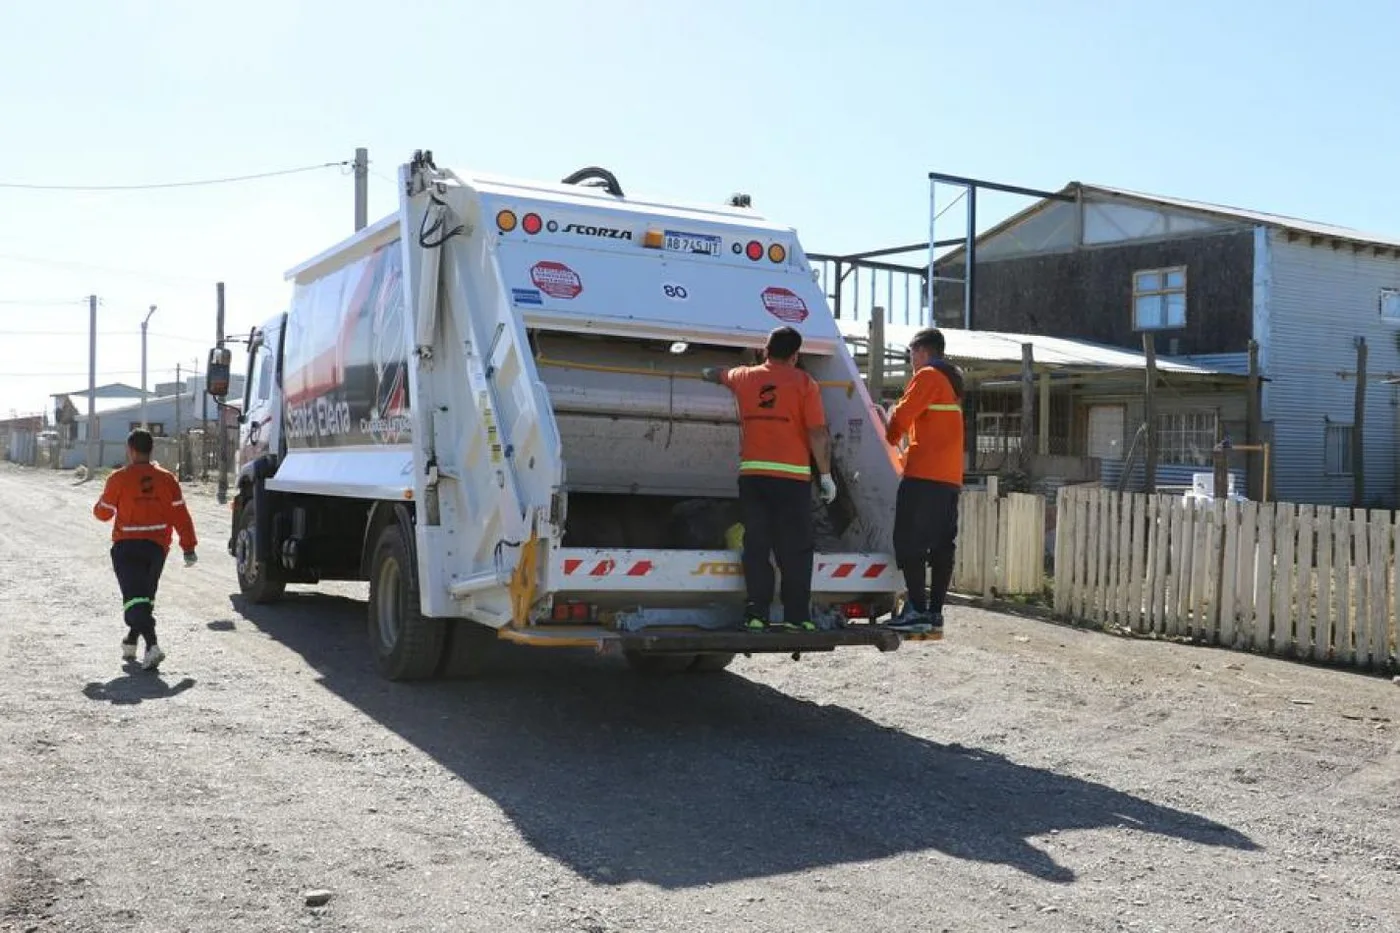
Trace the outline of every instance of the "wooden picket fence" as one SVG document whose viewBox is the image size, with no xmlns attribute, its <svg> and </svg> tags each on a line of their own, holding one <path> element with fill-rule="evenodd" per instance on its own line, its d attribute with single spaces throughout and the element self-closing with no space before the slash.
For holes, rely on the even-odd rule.
<svg viewBox="0 0 1400 933">
<path fill-rule="evenodd" d="M 1041 592 L 1045 582 L 1045 549 L 1046 503 L 1041 496 L 1015 493 L 999 498 L 994 491 L 965 490 L 959 498 L 959 530 L 952 588 L 955 592 L 985 596 L 1027 595 Z"/>
<path fill-rule="evenodd" d="M 1371 668 L 1391 666 L 1396 647 L 1396 557 L 1399 529 L 1391 512 L 1300 506 L 1288 503 L 1224 502 L 1189 503 L 1179 497 L 1120 494 L 1099 488 L 1064 488 L 1059 491 L 1054 562 L 1055 612 L 1062 617 L 1263 653 Z"/>
</svg>

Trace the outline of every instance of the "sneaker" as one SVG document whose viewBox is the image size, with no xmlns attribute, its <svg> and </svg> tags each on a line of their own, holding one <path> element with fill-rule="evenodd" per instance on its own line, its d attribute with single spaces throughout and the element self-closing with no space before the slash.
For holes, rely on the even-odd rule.
<svg viewBox="0 0 1400 933">
<path fill-rule="evenodd" d="M 810 620 L 806 620 L 798 623 L 791 624 L 787 627 L 804 632 L 816 632 L 817 628 L 816 624 Z"/>
<path fill-rule="evenodd" d="M 747 631 L 760 633 L 769 630 L 769 623 L 765 620 L 754 617 L 750 617 L 743 623 L 742 628 Z"/>
<path fill-rule="evenodd" d="M 886 627 L 895 631 L 910 634 L 924 634 L 930 632 L 933 628 L 933 616 L 926 612 L 922 612 L 907 606 L 891 618 Z"/>
<path fill-rule="evenodd" d="M 155 670 L 166 657 L 166 654 L 161 645 L 157 644 L 149 646 L 141 663 L 144 670 Z"/>
<path fill-rule="evenodd" d="M 124 641 L 121 644 L 121 658 L 125 661 L 134 661 L 137 656 L 137 644 Z"/>
</svg>

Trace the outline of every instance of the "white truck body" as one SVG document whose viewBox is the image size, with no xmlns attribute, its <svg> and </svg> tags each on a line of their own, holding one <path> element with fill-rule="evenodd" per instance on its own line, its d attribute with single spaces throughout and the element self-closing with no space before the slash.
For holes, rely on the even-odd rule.
<svg viewBox="0 0 1400 933">
<path fill-rule="evenodd" d="M 888 612 L 903 584 L 890 554 L 898 459 L 793 230 L 764 220 L 748 208 L 680 206 L 629 198 L 600 187 L 457 176 L 420 155 L 400 169 L 401 209 L 287 273 L 295 288 L 290 311 L 262 327 L 250 365 L 243 431 L 240 503 L 258 501 L 267 527 L 236 529 L 230 545 L 244 563 L 261 556 L 264 574 L 295 582 L 351 578 L 333 545 L 365 523 L 360 577 L 373 580 L 373 538 L 389 509 L 412 514 L 418 611 L 424 619 L 468 620 L 519 643 L 668 648 L 718 645 L 729 650 L 822 650 L 846 643 L 897 647 L 898 637 L 879 626 L 851 622 Z M 723 633 L 737 624 L 745 590 L 739 554 L 710 534 L 698 547 L 655 546 L 666 536 L 643 520 L 694 503 L 727 517 L 737 494 L 739 424 L 730 392 L 697 378 L 703 365 L 740 365 L 783 323 L 803 334 L 803 366 L 821 383 L 846 525 L 819 540 L 811 589 L 821 637 L 688 642 L 680 634 Z M 613 519 L 638 530 L 604 534 Z"/>
</svg>

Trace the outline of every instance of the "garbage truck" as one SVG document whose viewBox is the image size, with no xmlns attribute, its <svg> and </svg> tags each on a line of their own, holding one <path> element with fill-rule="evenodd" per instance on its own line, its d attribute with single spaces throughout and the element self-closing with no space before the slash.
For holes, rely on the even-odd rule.
<svg viewBox="0 0 1400 933">
<path fill-rule="evenodd" d="M 739 195 L 720 205 L 682 205 L 626 195 L 611 171 L 588 167 L 555 184 L 453 173 L 421 150 L 398 169 L 399 210 L 288 271 L 290 305 L 250 332 L 229 543 L 243 600 L 272 603 L 292 584 L 368 581 L 367 636 L 381 675 L 393 681 L 471 674 L 499 641 L 542 647 L 590 647 L 649 672 L 715 671 L 742 654 L 823 652 L 856 645 L 893 651 L 906 637 L 881 625 L 903 588 L 890 551 L 899 455 L 884 439 L 882 422 L 793 229 L 765 220 Z M 791 325 L 803 335 L 802 366 L 818 381 L 830 428 L 838 499 L 828 507 L 812 495 L 818 534 L 812 585 L 815 631 L 744 632 L 737 480 L 740 424 L 731 394 L 699 377 L 703 367 L 754 363 L 772 327 Z M 226 405 L 232 350 L 223 345 L 210 351 L 209 392 Z"/>
</svg>

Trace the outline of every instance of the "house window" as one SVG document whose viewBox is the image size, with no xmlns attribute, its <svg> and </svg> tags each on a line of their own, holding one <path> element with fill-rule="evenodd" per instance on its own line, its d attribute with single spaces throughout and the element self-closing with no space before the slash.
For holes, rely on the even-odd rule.
<svg viewBox="0 0 1400 933">
<path fill-rule="evenodd" d="M 1379 309 L 1381 318 L 1386 321 L 1400 323 L 1400 288 L 1381 288 L 1379 298 Z"/>
<path fill-rule="evenodd" d="M 1168 268 L 1134 272 L 1133 285 L 1133 308 L 1135 329 L 1143 331 L 1183 328 L 1186 323 L 1186 267 L 1180 266 Z"/>
<path fill-rule="evenodd" d="M 978 412 L 977 417 L 977 452 L 990 454 L 1019 452 L 1021 447 L 1021 430 L 1022 422 L 1020 413 Z"/>
<path fill-rule="evenodd" d="M 1353 426 L 1346 424 L 1328 423 L 1325 427 L 1324 450 L 1325 473 L 1329 475 L 1350 476 L 1353 472 L 1352 444 Z"/>
<path fill-rule="evenodd" d="M 160 422 L 148 422 L 146 427 L 153 437 L 163 437 L 165 434 L 164 424 Z M 142 426 L 140 422 L 133 421 L 129 423 L 129 430 L 136 430 Z"/>
<path fill-rule="evenodd" d="M 1164 413 L 1158 415 L 1158 463 L 1175 465 L 1210 466 L 1214 461 L 1214 448 L 1216 443 L 1217 415 L 1213 409 Z"/>
</svg>

